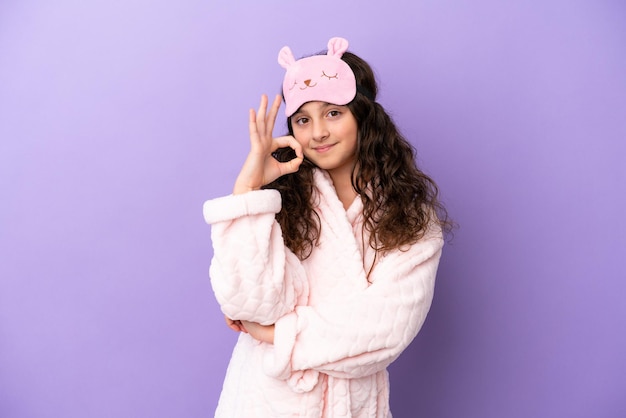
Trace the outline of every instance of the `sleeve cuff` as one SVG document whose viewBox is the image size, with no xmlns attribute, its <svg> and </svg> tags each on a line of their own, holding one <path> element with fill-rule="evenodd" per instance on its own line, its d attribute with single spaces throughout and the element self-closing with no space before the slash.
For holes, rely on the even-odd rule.
<svg viewBox="0 0 626 418">
<path fill-rule="evenodd" d="M 311 391 L 319 381 L 319 372 L 312 370 L 301 370 L 293 371 L 291 367 L 291 357 L 297 335 L 298 317 L 296 313 L 290 313 L 279 320 L 275 325 L 274 345 L 265 353 L 263 361 L 263 368 L 265 373 L 269 376 L 287 381 L 287 385 L 296 393 L 302 393 Z"/>
<path fill-rule="evenodd" d="M 295 342 L 297 330 L 297 315 L 293 312 L 284 316 L 277 321 L 275 325 L 274 343 L 266 353 L 263 363 L 264 372 L 268 375 L 280 379 L 286 380 L 291 373 L 291 355 Z"/>
<path fill-rule="evenodd" d="M 279 213 L 282 204 L 280 194 L 277 190 L 271 189 L 264 189 L 236 195 L 230 195 L 206 201 L 203 206 L 203 213 L 205 221 L 209 224 L 232 220 L 244 216 L 268 213 Z"/>
</svg>

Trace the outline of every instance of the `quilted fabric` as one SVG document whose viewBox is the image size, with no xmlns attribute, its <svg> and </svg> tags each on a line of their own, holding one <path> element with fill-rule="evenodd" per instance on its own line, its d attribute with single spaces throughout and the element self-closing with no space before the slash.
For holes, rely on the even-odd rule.
<svg viewBox="0 0 626 418">
<path fill-rule="evenodd" d="M 240 417 L 390 418 L 387 366 L 399 356 L 421 328 L 431 304 L 437 268 L 443 244 L 441 230 L 434 225 L 425 238 L 413 245 L 378 258 L 368 281 L 366 275 L 374 259 L 374 251 L 367 245 L 368 236 L 362 225 L 362 203 L 358 197 L 346 212 L 336 195 L 329 176 L 324 171 L 315 171 L 316 197 L 321 223 L 321 241 L 307 260 L 300 261 L 283 243 L 280 227 L 274 217 L 280 209 L 280 194 L 274 190 L 261 190 L 207 201 L 204 206 L 205 220 L 210 223 L 214 253 L 210 268 L 211 284 L 223 312 L 231 318 L 276 325 L 274 345 L 258 342 L 242 332 L 234 349 L 215 416 L 227 418 Z"/>
</svg>

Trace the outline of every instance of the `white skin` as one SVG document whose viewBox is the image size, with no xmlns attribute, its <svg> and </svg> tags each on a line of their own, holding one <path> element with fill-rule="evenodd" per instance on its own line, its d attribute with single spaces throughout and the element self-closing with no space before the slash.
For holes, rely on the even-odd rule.
<svg viewBox="0 0 626 418">
<path fill-rule="evenodd" d="M 259 189 L 263 186 L 270 183 L 282 175 L 289 174 L 297 171 L 303 160 L 302 148 L 292 135 L 273 138 L 273 129 L 277 113 L 281 103 L 281 97 L 277 95 L 268 113 L 267 110 L 268 100 L 267 96 L 263 94 L 258 112 L 250 108 L 249 115 L 249 129 L 251 148 L 237 179 L 232 194 L 239 194 Z M 295 150 L 297 156 L 293 160 L 282 163 L 278 162 L 271 154 L 278 149 L 284 147 L 290 147 Z"/>
<path fill-rule="evenodd" d="M 357 134 L 358 126 L 356 120 L 347 106 L 341 106 L 318 101 L 305 103 L 291 117 L 294 136 L 285 136 L 274 138 L 272 134 L 277 113 L 281 103 L 281 98 L 278 94 L 268 112 L 268 97 L 263 94 L 258 111 L 250 110 L 249 127 L 251 148 L 235 183 L 233 194 L 240 194 L 259 189 L 283 175 L 292 173 L 298 170 L 305 156 L 316 165 L 329 173 L 338 196 L 346 210 L 358 195 L 351 185 L 351 174 L 356 161 Z M 264 326 L 254 322 L 234 320 L 226 317 L 227 326 L 235 331 L 248 333 L 257 340 L 273 344 L 274 338 L 274 325 Z M 290 147 L 295 151 L 296 157 L 288 162 L 279 163 L 271 154 L 279 148 Z"/>
<path fill-rule="evenodd" d="M 352 185 L 352 173 L 356 160 L 356 155 L 358 124 L 348 107 L 317 101 L 304 103 L 291 117 L 292 126 L 295 138 L 302 148 L 304 155 L 318 167 L 324 169 L 329 173 L 338 196 L 345 209 L 351 205 L 357 194 Z"/>
</svg>

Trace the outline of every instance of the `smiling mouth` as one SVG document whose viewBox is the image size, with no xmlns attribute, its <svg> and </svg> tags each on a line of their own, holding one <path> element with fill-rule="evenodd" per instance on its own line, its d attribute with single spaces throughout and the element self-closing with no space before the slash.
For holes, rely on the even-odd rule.
<svg viewBox="0 0 626 418">
<path fill-rule="evenodd" d="M 315 151 L 319 153 L 323 153 L 327 151 L 332 148 L 335 144 L 330 144 L 326 145 L 320 146 L 313 148 Z"/>
</svg>

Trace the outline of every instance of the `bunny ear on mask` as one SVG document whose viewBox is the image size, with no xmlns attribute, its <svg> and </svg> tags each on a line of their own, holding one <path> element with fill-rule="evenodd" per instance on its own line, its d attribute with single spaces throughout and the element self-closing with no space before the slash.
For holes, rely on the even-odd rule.
<svg viewBox="0 0 626 418">
<path fill-rule="evenodd" d="M 347 40 L 343 38 L 338 37 L 334 37 L 329 40 L 328 45 L 328 50 L 327 55 L 331 56 L 335 56 L 340 58 L 343 54 L 348 48 L 349 44 Z"/>
<path fill-rule="evenodd" d="M 288 68 L 295 63 L 295 59 L 292 52 L 288 46 L 284 46 L 279 52 L 278 58 L 278 62 L 281 66 L 282 67 L 286 69 Z"/>
<path fill-rule="evenodd" d="M 279 51 L 278 62 L 286 71 L 283 82 L 283 95 L 286 105 L 285 113 L 288 118 L 304 104 L 312 101 L 319 101 L 339 105 L 346 105 L 355 98 L 357 89 L 355 76 L 349 65 L 341 59 L 348 47 L 348 40 L 338 37 L 333 37 L 328 42 L 328 52 L 324 55 L 315 55 L 296 60 L 290 48 L 286 46 Z"/>
</svg>

